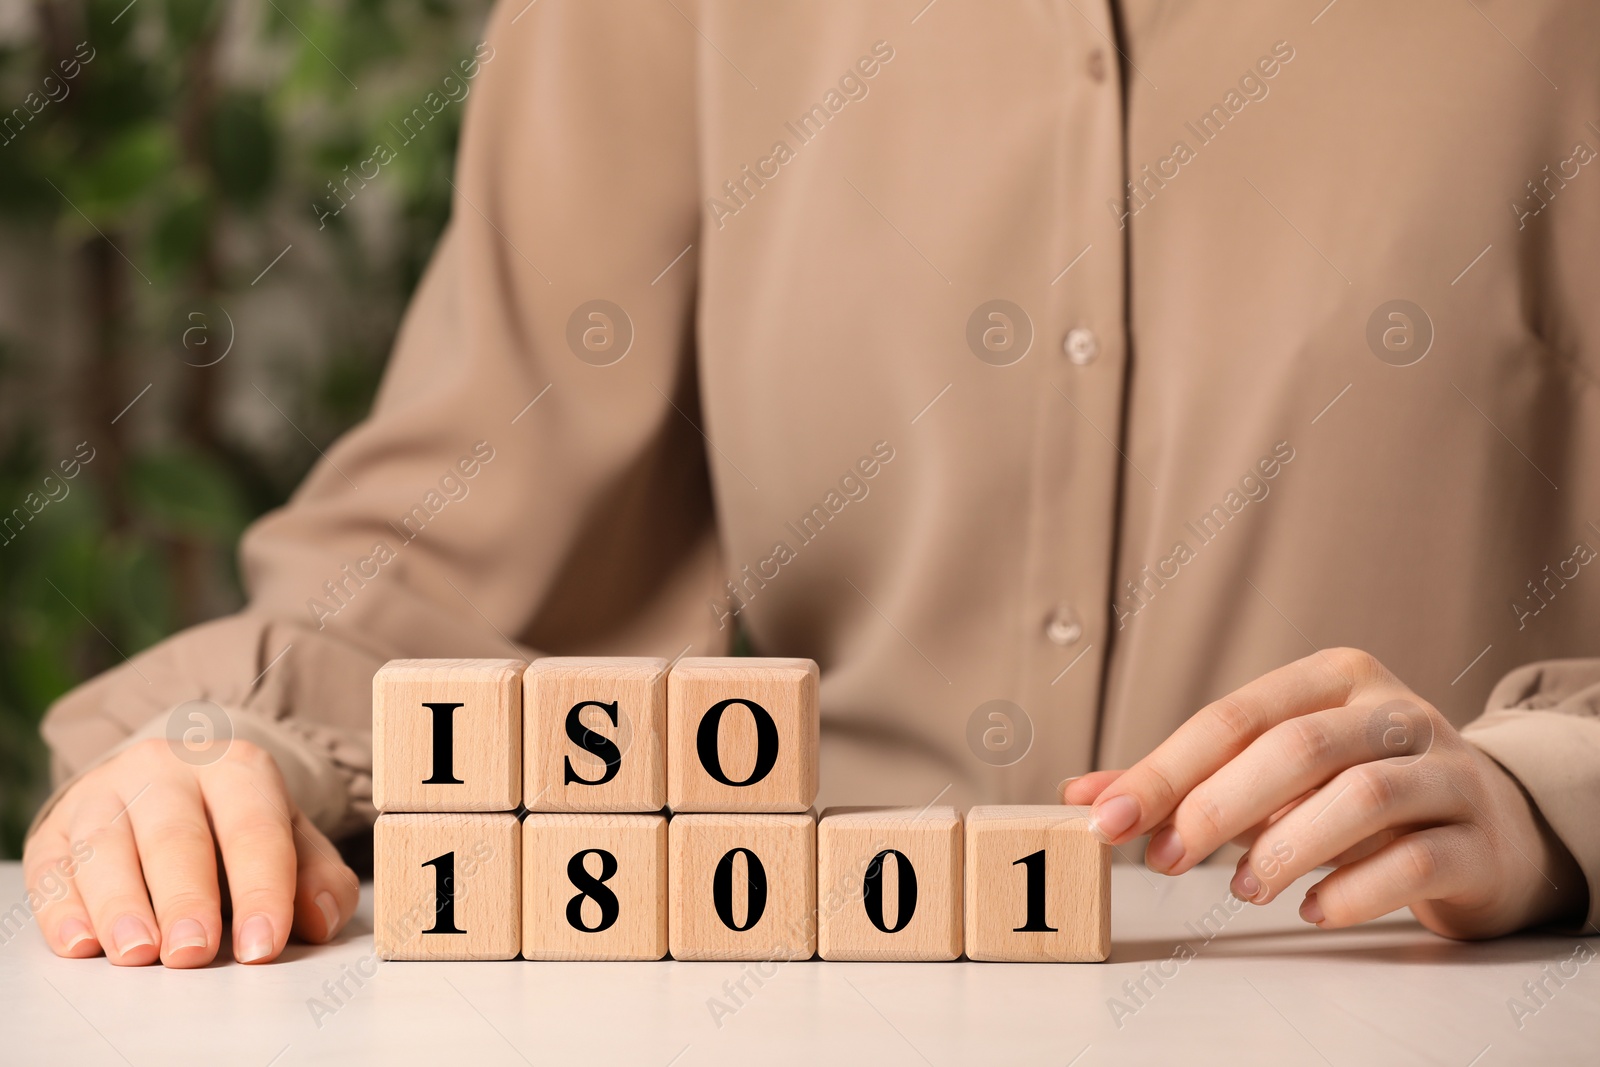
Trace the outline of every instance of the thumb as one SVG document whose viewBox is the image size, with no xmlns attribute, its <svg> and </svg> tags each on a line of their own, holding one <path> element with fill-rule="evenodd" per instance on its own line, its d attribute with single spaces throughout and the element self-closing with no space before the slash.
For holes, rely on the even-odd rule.
<svg viewBox="0 0 1600 1067">
<path fill-rule="evenodd" d="M 1062 803 L 1070 805 L 1085 805 L 1092 804 L 1100 794 L 1124 773 L 1124 769 L 1112 769 L 1095 771 L 1063 781 L 1059 787 Z"/>
</svg>

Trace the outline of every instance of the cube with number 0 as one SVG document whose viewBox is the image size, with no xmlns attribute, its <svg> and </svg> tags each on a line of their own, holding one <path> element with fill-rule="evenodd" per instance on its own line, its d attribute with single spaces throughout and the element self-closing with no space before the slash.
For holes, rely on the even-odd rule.
<svg viewBox="0 0 1600 1067">
<path fill-rule="evenodd" d="M 673 957 L 680 960 L 740 960 L 759 961 L 809 959 L 815 953 L 816 885 L 816 822 L 814 812 L 799 814 L 746 814 L 730 813 L 673 815 L 669 827 L 669 938 Z"/>
<path fill-rule="evenodd" d="M 963 949 L 962 900 L 963 862 L 961 816 L 951 806 L 916 808 L 831 808 L 823 812 L 817 831 L 818 877 L 818 952 L 824 960 L 867 961 L 947 961 L 959 958 Z"/>
</svg>

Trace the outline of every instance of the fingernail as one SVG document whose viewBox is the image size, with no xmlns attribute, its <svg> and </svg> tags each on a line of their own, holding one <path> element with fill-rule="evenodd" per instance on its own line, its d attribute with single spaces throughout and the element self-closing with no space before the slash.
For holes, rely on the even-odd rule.
<svg viewBox="0 0 1600 1067">
<path fill-rule="evenodd" d="M 1305 921 L 1312 924 L 1319 924 L 1324 921 L 1326 917 L 1318 902 L 1315 893 L 1308 893 L 1299 910 L 1299 916 Z"/>
<path fill-rule="evenodd" d="M 1230 888 L 1235 898 L 1247 902 L 1252 902 L 1261 894 L 1261 887 L 1257 879 L 1247 870 L 1242 870 L 1236 873 Z"/>
<path fill-rule="evenodd" d="M 1064 797 L 1066 790 L 1075 782 L 1084 776 L 1079 775 L 1066 778 L 1059 782 L 1057 788 L 1058 796 Z"/>
<path fill-rule="evenodd" d="M 242 963 L 250 963 L 264 958 L 272 953 L 274 942 L 273 930 L 269 921 L 262 915 L 254 915 L 245 920 L 239 929 L 237 959 Z"/>
<path fill-rule="evenodd" d="M 204 947 L 208 944 L 208 936 L 202 924 L 191 918 L 183 918 L 174 923 L 168 935 L 168 952 L 191 948 Z"/>
<path fill-rule="evenodd" d="M 1159 873 L 1166 873 L 1182 859 L 1185 851 L 1183 843 L 1175 827 L 1169 827 L 1157 833 L 1151 841 L 1146 854 L 1146 863 L 1150 869 Z"/>
<path fill-rule="evenodd" d="M 325 919 L 325 938 L 330 939 L 337 933 L 340 926 L 340 915 L 337 903 L 331 892 L 324 890 L 316 895 L 313 901 Z"/>
<path fill-rule="evenodd" d="M 1138 802 L 1130 795 L 1122 794 L 1101 802 L 1094 807 L 1090 817 L 1091 827 L 1105 842 L 1114 843 L 1135 824 L 1139 816 Z"/>
<path fill-rule="evenodd" d="M 138 919 L 130 915 L 125 915 L 117 920 L 113 927 L 112 938 L 118 955 L 125 955 L 134 950 L 156 944 L 146 926 Z"/>
<path fill-rule="evenodd" d="M 93 933 L 86 923 L 77 919 L 67 919 L 58 930 L 58 936 L 65 951 L 71 951 L 81 944 L 93 938 Z"/>
</svg>

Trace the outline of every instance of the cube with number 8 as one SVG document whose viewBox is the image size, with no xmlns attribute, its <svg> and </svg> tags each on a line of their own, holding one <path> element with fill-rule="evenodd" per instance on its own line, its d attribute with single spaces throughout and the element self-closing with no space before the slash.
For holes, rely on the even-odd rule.
<svg viewBox="0 0 1600 1067">
<path fill-rule="evenodd" d="M 667 819 L 660 815 L 624 814 L 530 814 L 523 820 L 522 953 L 529 960 L 659 960 L 667 953 Z"/>
</svg>

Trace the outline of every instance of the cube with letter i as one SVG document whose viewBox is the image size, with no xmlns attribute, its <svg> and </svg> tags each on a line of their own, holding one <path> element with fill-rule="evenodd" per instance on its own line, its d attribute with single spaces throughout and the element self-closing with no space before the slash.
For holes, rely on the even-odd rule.
<svg viewBox="0 0 1600 1067">
<path fill-rule="evenodd" d="M 604 658 L 555 657 L 536 660 L 523 675 L 524 741 L 523 803 L 532 812 L 659 812 L 666 804 L 667 778 L 665 748 L 667 705 L 667 660 L 652 658 Z"/>
<path fill-rule="evenodd" d="M 963 864 L 961 816 L 951 807 L 921 808 L 831 808 L 824 812 L 818 827 L 818 952 L 824 960 L 868 961 L 945 961 L 958 959 L 963 949 L 962 896 Z"/>
<path fill-rule="evenodd" d="M 818 787 L 818 667 L 809 659 L 747 658 L 681 658 L 668 675 L 668 803 L 674 812 L 805 812 L 814 802 Z"/>
<path fill-rule="evenodd" d="M 965 909 L 965 951 L 972 960 L 1044 962 L 1104 962 L 1110 951 L 1110 847 L 1093 834 L 1088 807 L 1053 806 L 981 806 L 970 809 L 966 818 Z"/>
<path fill-rule="evenodd" d="M 515 810 L 521 795 L 522 660 L 461 660 L 390 660 L 373 678 L 373 802 L 379 812 L 478 812 Z"/>
</svg>

